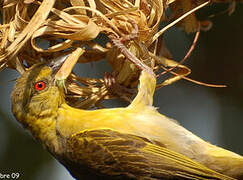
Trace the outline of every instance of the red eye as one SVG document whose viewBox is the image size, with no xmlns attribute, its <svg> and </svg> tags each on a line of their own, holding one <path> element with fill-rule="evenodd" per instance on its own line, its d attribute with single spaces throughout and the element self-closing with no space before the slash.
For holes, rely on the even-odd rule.
<svg viewBox="0 0 243 180">
<path fill-rule="evenodd" d="M 45 89 L 46 85 L 45 82 L 41 81 L 40 81 L 36 83 L 35 84 L 34 86 L 37 91 L 41 91 L 41 90 Z"/>
</svg>

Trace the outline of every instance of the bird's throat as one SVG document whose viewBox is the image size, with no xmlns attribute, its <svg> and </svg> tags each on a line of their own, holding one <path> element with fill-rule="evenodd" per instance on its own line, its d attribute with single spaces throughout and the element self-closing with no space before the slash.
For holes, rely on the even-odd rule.
<svg viewBox="0 0 243 180">
<path fill-rule="evenodd" d="M 54 152 L 58 151 L 58 144 L 56 132 L 56 120 L 57 114 L 53 114 L 50 116 L 38 117 L 38 118 L 34 116 L 28 115 L 27 119 L 29 120 L 27 129 L 28 128 L 33 136 L 45 146 L 50 152 Z"/>
</svg>

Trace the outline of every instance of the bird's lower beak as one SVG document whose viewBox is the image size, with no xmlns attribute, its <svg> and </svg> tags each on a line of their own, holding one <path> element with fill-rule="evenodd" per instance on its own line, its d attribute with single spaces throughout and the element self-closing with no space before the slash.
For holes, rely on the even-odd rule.
<svg viewBox="0 0 243 180">
<path fill-rule="evenodd" d="M 76 50 L 71 53 L 73 54 L 67 54 L 69 55 L 62 56 L 58 58 L 54 61 L 50 63 L 50 66 L 52 69 L 55 80 L 63 80 L 67 79 L 67 78 L 71 73 L 73 68 L 77 62 L 79 58 L 85 51 L 85 50 L 81 48 L 77 48 Z"/>
</svg>

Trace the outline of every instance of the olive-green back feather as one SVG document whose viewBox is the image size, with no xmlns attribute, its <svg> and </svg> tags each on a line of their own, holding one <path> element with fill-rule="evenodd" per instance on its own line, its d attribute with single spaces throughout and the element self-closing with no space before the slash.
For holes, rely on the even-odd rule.
<svg viewBox="0 0 243 180">
<path fill-rule="evenodd" d="M 162 147 L 152 144 L 146 139 L 131 135 L 121 133 L 107 129 L 100 130 L 84 131 L 74 135 L 67 140 L 68 145 L 66 155 L 73 162 L 71 167 L 66 164 L 68 169 L 77 169 L 74 173 L 78 179 L 85 173 L 89 178 L 88 174 L 96 175 L 96 178 L 99 178 L 138 179 L 199 179 L 203 180 L 210 179 L 234 179 L 229 177 L 222 175 L 203 166 L 191 160 L 183 155 L 174 152 Z M 86 172 L 81 172 L 84 168 Z M 75 163 L 76 168 L 73 167 Z"/>
</svg>

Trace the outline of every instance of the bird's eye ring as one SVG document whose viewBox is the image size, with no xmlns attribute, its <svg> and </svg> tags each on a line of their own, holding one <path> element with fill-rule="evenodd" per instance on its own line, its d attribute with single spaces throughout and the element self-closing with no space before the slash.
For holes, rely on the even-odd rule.
<svg viewBox="0 0 243 180">
<path fill-rule="evenodd" d="M 45 89 L 46 85 L 47 84 L 43 81 L 39 81 L 37 82 L 36 82 L 34 86 L 37 91 L 40 91 Z"/>
</svg>

